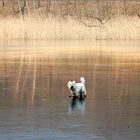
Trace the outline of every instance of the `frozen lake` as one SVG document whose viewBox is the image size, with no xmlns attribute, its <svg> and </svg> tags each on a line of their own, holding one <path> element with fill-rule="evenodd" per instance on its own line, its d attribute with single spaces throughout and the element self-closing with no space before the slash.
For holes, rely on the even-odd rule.
<svg viewBox="0 0 140 140">
<path fill-rule="evenodd" d="M 98 41 L 94 42 L 76 41 L 60 41 L 52 42 L 34 41 L 32 42 L 3 42 L 0 46 L 0 139 L 5 140 L 68 140 L 91 140 L 140 140 L 140 41 L 121 42 L 115 41 Z M 80 76 L 85 77 L 86 81 L 87 97 L 85 101 L 72 101 L 69 97 L 69 91 L 67 87 L 67 82 L 70 80 L 74 80 L 79 83 Z"/>
</svg>

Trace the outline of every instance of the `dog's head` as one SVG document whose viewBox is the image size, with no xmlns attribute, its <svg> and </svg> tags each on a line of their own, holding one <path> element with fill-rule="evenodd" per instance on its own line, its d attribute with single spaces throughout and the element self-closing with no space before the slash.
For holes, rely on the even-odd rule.
<svg viewBox="0 0 140 140">
<path fill-rule="evenodd" d="M 68 87 L 71 91 L 75 91 L 76 83 L 75 81 L 71 82 L 70 80 L 67 85 L 68 85 Z"/>
</svg>

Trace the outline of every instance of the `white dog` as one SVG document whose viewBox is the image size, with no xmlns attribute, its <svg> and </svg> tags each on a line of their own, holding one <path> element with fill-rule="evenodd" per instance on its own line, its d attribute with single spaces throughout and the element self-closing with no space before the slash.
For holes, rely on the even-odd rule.
<svg viewBox="0 0 140 140">
<path fill-rule="evenodd" d="M 67 85 L 68 85 L 69 91 L 70 89 L 71 95 L 72 97 L 76 97 L 84 99 L 86 96 L 85 80 L 84 77 L 81 77 L 80 80 L 81 83 L 77 83 L 74 81 L 69 81 Z"/>
</svg>

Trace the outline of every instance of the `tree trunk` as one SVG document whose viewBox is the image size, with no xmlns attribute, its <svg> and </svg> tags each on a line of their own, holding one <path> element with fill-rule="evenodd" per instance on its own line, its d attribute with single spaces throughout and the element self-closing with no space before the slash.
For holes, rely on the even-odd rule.
<svg viewBox="0 0 140 140">
<path fill-rule="evenodd" d="M 21 6 L 22 15 L 24 15 L 24 11 L 26 6 L 26 0 L 24 0 L 24 3 L 22 7 Z"/>
<path fill-rule="evenodd" d="M 37 6 L 38 7 L 40 7 L 40 0 L 36 0 Z"/>
<path fill-rule="evenodd" d="M 66 0 L 66 6 L 65 7 L 66 11 L 66 15 L 69 15 L 69 8 L 70 0 Z"/>
<path fill-rule="evenodd" d="M 24 12 L 26 7 L 26 1 L 28 0 L 24 0 L 23 2 L 23 6 L 20 2 L 20 0 L 18 0 L 18 3 L 21 14 L 24 16 Z"/>
<path fill-rule="evenodd" d="M 127 13 L 126 2 L 126 0 L 124 0 L 124 15 L 128 14 Z"/>
<path fill-rule="evenodd" d="M 2 6 L 5 6 L 4 0 L 2 0 Z"/>
<path fill-rule="evenodd" d="M 50 12 L 51 6 L 51 0 L 47 0 L 47 11 Z"/>
</svg>

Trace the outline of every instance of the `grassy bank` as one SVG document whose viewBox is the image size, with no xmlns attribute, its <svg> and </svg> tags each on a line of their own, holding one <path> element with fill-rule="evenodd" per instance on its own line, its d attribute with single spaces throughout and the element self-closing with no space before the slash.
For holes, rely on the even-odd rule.
<svg viewBox="0 0 140 140">
<path fill-rule="evenodd" d="M 84 23 L 78 20 L 69 18 L 65 19 L 58 18 L 46 17 L 41 16 L 42 17 L 32 17 L 18 18 L 10 17 L 0 19 L 0 39 L 3 40 L 7 39 L 12 40 L 16 39 L 27 40 L 39 39 L 40 40 L 49 40 L 53 39 L 53 40 L 57 39 L 57 40 L 61 39 L 68 40 L 70 39 L 75 40 L 104 39 L 126 40 L 129 39 L 140 39 L 140 19 L 137 17 L 124 17 L 122 16 L 111 19 L 103 22 L 102 24 L 96 21 L 88 21 L 84 20 L 83 19 Z"/>
</svg>

